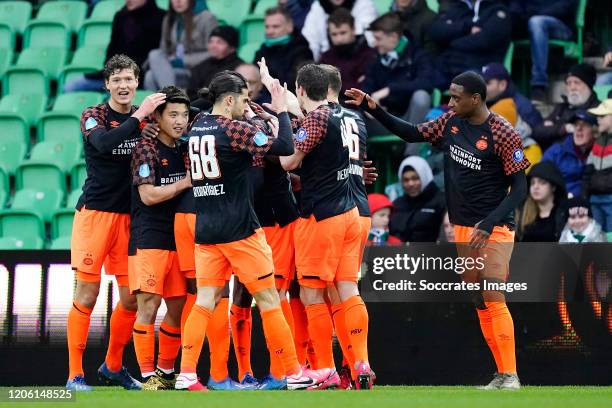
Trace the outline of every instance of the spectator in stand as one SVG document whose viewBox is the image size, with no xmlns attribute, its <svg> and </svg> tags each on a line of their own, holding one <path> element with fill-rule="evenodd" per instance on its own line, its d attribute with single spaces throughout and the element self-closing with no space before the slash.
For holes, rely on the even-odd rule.
<svg viewBox="0 0 612 408">
<path fill-rule="evenodd" d="M 503 62 L 508 47 L 511 39 L 511 23 L 509 13 L 503 2 L 491 0 L 467 0 L 463 1 L 455 1 L 447 11 L 438 15 L 430 29 L 431 38 L 435 41 L 437 46 L 444 50 L 436 60 L 441 77 L 437 86 L 442 89 L 447 89 L 452 79 L 457 75 L 468 70 L 480 71 L 483 66 L 490 62 Z"/>
<path fill-rule="evenodd" d="M 260 105 L 266 102 L 270 102 L 270 100 L 262 99 L 262 93 L 263 85 L 261 80 L 260 71 L 258 67 L 252 64 L 241 64 L 234 70 L 243 76 L 246 80 L 248 85 L 249 93 L 249 98 L 256 103 Z"/>
<path fill-rule="evenodd" d="M 420 48 L 403 34 L 402 24 L 398 14 L 392 12 L 383 15 L 373 21 L 368 30 L 372 32 L 378 54 L 377 59 L 368 67 L 362 89 L 371 95 L 374 100 L 394 115 L 402 116 L 411 123 L 418 123 L 422 122 L 431 105 L 431 98 L 430 93 L 433 88 L 433 63 L 428 53 Z"/>
<path fill-rule="evenodd" d="M 533 101 L 545 102 L 548 83 L 547 73 L 549 48 L 548 39 L 570 40 L 574 34 L 570 28 L 574 23 L 578 0 L 510 0 L 510 7 L 515 37 L 525 37 L 527 29 L 530 38 L 532 67 L 531 78 L 531 97 Z"/>
<path fill-rule="evenodd" d="M 582 193 L 582 182 L 583 174 L 587 159 L 592 149 L 595 138 L 595 130 L 594 128 L 597 124 L 597 119 L 585 111 L 577 111 L 571 121 L 574 126 L 574 133 L 567 136 L 565 140 L 555 144 L 545 151 L 542 160 L 552 161 L 560 171 L 564 179 L 567 192 L 574 196 L 580 196 Z"/>
<path fill-rule="evenodd" d="M 368 237 L 368 243 L 375 245 L 394 244 L 399 244 L 402 242 L 396 237 L 389 234 L 389 222 L 390 216 L 393 210 L 393 205 L 389 198 L 383 194 L 375 194 L 368 194 L 368 203 L 371 213 L 371 218 L 372 222 Z"/>
<path fill-rule="evenodd" d="M 322 53 L 328 50 L 330 46 L 328 39 L 327 24 L 328 17 L 337 9 L 342 8 L 349 10 L 354 18 L 354 25 L 357 35 L 368 35 L 365 31 L 369 25 L 378 15 L 377 11 L 372 0 L 318 0 L 312 4 L 311 8 L 306 18 L 301 32 L 308 42 L 315 60 L 318 61 Z M 372 46 L 372 38 L 370 37 L 368 41 Z"/>
<path fill-rule="evenodd" d="M 587 161 L 583 186 L 583 190 L 586 196 L 589 196 L 594 218 L 603 228 L 608 233 L 612 232 L 612 99 L 607 99 L 596 108 L 588 111 L 590 113 L 597 116 L 599 135 L 595 142 Z"/>
<path fill-rule="evenodd" d="M 209 57 L 207 46 L 211 32 L 217 27 L 218 23 L 214 15 L 206 9 L 206 4 L 204 0 L 171 0 L 169 9 L 163 21 L 161 42 L 158 48 L 149 52 L 148 63 L 149 68 L 145 75 L 145 88 L 154 91 L 170 85 L 175 85 L 181 88 L 187 88 L 189 83 L 190 69 L 197 65 Z"/>
<path fill-rule="evenodd" d="M 300 33 L 304 25 L 305 19 L 312 5 L 314 0 L 279 0 L 278 5 L 286 8 L 292 18 L 295 29 Z"/>
<path fill-rule="evenodd" d="M 597 77 L 596 85 L 608 85 L 612 84 L 612 72 L 606 72 Z M 608 68 L 612 68 L 612 45 L 604 55 L 604 59 L 603 66 Z M 610 93 L 606 96 L 612 97 Z"/>
<path fill-rule="evenodd" d="M 554 143 L 560 141 L 563 137 L 569 133 L 573 133 L 574 127 L 570 121 L 578 110 L 587 110 L 595 107 L 600 103 L 593 89 L 596 77 L 596 70 L 590 65 L 583 63 L 571 67 L 565 79 L 565 95 L 563 95 L 563 102 L 556 105 L 554 109 L 541 125 L 537 126 L 533 131 L 532 137 L 536 140 L 543 150 L 545 150 Z"/>
<path fill-rule="evenodd" d="M 594 220 L 592 211 L 588 201 L 581 197 L 575 197 L 568 200 L 567 205 L 567 223 L 561 235 L 559 242 L 564 243 L 584 243 L 607 242 L 606 236 L 598 222 Z"/>
<path fill-rule="evenodd" d="M 330 49 L 321 55 L 320 63 L 332 65 L 338 68 L 342 77 L 342 83 L 341 96 L 347 88 L 348 89 L 360 87 L 360 83 L 365 79 L 366 70 L 369 65 L 376 57 L 376 51 L 368 46 L 364 36 L 357 36 L 354 27 L 354 19 L 350 12 L 343 8 L 339 8 L 331 14 L 328 20 L 328 29 L 329 35 L 332 45 Z"/>
<path fill-rule="evenodd" d="M 390 234 L 397 237 L 403 242 L 436 242 L 446 208 L 444 195 L 433 181 L 433 175 L 430 167 L 423 158 L 416 156 L 410 156 L 403 160 L 400 166 L 401 180 L 404 191 L 404 195 L 396 199 L 393 203 L 393 210 L 389 225 Z"/>
<path fill-rule="evenodd" d="M 566 222 L 566 215 L 565 204 L 567 200 L 565 186 L 563 178 L 555 164 L 549 161 L 543 161 L 533 166 L 528 176 L 529 188 L 529 195 L 517 213 L 516 241 L 523 242 L 558 242 Z"/>
<path fill-rule="evenodd" d="M 150 51 L 158 47 L 160 42 L 164 12 L 157 7 L 155 0 L 125 0 L 126 5 L 116 13 L 113 19 L 111 33 L 111 39 L 106 51 L 106 61 L 115 55 L 122 54 L 129 56 L 140 68 L 144 64 Z M 91 73 L 85 74 L 68 82 L 64 86 L 64 92 L 91 91 L 104 91 L 103 71 Z"/>
<path fill-rule="evenodd" d="M 190 78 L 188 89 L 189 98 L 193 99 L 197 96 L 198 90 L 209 85 L 212 78 L 218 73 L 225 70 L 233 70 L 238 66 L 244 63 L 237 55 L 236 51 L 239 44 L 239 34 L 237 30 L 231 26 L 217 26 L 211 33 L 209 38 L 207 47 L 209 55 L 207 59 L 192 68 Z"/>
<path fill-rule="evenodd" d="M 394 0 L 390 10 L 400 13 L 401 20 L 403 24 L 403 30 L 407 37 L 413 38 L 418 45 L 432 54 L 436 54 L 438 50 L 429 33 L 429 28 L 438 15 L 428 7 L 426 0 Z"/>
<path fill-rule="evenodd" d="M 300 33 L 295 31 L 291 16 L 285 8 L 281 7 L 274 7 L 267 10 L 265 14 L 265 32 L 266 38 L 260 49 L 256 53 L 254 61 L 259 61 L 265 57 L 271 76 L 278 79 L 281 84 L 287 83 L 289 90 L 294 91 L 297 71 L 301 66 L 313 59 L 308 43 Z M 267 88 L 262 91 L 269 95 Z"/>
</svg>

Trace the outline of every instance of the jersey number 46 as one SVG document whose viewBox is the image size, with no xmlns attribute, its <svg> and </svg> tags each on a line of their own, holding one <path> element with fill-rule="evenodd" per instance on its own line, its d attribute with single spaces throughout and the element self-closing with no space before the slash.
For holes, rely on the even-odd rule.
<svg viewBox="0 0 612 408">
<path fill-rule="evenodd" d="M 355 160 L 359 160 L 359 128 L 357 123 L 355 119 L 350 117 L 344 117 L 341 122 L 341 135 L 343 142 L 343 146 L 348 147 L 349 153 L 349 158 Z"/>
<path fill-rule="evenodd" d="M 202 180 L 203 178 L 214 179 L 221 177 L 220 167 L 216 156 L 215 143 L 215 137 L 212 135 L 207 135 L 203 136 L 193 136 L 189 138 L 189 154 L 192 180 Z"/>
</svg>

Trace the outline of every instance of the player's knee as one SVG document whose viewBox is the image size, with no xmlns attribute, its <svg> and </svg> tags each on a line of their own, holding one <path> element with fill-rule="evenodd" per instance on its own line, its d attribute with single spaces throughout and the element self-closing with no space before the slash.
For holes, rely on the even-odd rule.
<svg viewBox="0 0 612 408">
<path fill-rule="evenodd" d="M 214 311 L 216 303 L 217 292 L 221 292 L 221 288 L 211 287 L 199 287 L 197 291 L 196 305 L 200 306 L 212 312 Z"/>
<path fill-rule="evenodd" d="M 77 290 L 75 296 L 76 301 L 86 307 L 91 308 L 95 306 L 97 298 L 99 294 L 99 283 L 95 284 L 95 283 L 86 282 L 88 283 L 77 284 Z"/>
<path fill-rule="evenodd" d="M 481 310 L 485 310 L 486 308 L 485 302 L 484 299 L 483 294 L 479 292 L 479 293 L 473 295 L 472 300 L 473 303 L 477 309 Z"/>
<path fill-rule="evenodd" d="M 359 296 L 359 292 L 357 282 L 349 281 L 339 281 L 335 284 L 337 291 L 338 295 L 341 301 L 343 302 L 350 298 L 354 296 Z"/>
<path fill-rule="evenodd" d="M 274 308 L 280 306 L 280 300 L 277 292 L 275 288 L 268 288 L 255 293 L 253 295 L 260 310 L 262 311 Z"/>
<path fill-rule="evenodd" d="M 120 299 L 121 304 L 125 310 L 131 311 L 135 311 L 139 308 L 138 307 L 137 301 L 135 296 L 127 296 Z"/>
<path fill-rule="evenodd" d="M 309 306 L 315 304 L 324 303 L 324 298 L 325 288 L 311 288 L 302 286 L 300 292 L 300 298 L 304 306 Z"/>
<path fill-rule="evenodd" d="M 486 302 L 505 302 L 505 296 L 503 292 L 499 291 L 483 291 L 482 294 L 485 303 Z"/>
<path fill-rule="evenodd" d="M 157 312 L 161 303 L 161 297 L 157 296 L 150 296 L 143 301 L 138 308 L 138 312 L 139 320 L 143 321 L 144 319 L 148 322 L 153 322 L 157 314 Z"/>
</svg>

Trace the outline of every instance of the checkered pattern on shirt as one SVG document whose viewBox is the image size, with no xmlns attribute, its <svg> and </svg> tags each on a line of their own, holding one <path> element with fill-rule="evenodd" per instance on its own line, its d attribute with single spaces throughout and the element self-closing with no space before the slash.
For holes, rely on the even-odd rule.
<svg viewBox="0 0 612 408">
<path fill-rule="evenodd" d="M 306 138 L 302 141 L 297 141 L 294 137 L 294 148 L 308 154 L 317 146 L 321 143 L 326 135 L 329 119 L 332 113 L 330 107 L 326 105 L 323 105 L 312 111 L 306 116 L 302 122 L 299 130 L 304 129 L 306 132 Z"/>
<path fill-rule="evenodd" d="M 507 120 L 496 114 L 493 114 L 489 121 L 494 143 L 494 152 L 502 161 L 505 174 L 510 175 L 516 173 L 529 167 L 530 163 L 523 153 L 521 161 L 516 161 L 514 155 L 515 151 L 519 150 L 523 150 L 522 140 L 519 134 L 511 125 Z"/>
<path fill-rule="evenodd" d="M 451 117 L 452 117 L 456 114 L 453 112 L 447 112 L 439 117 L 431 121 L 423 123 L 417 125 L 417 129 L 424 139 L 426 141 L 432 144 L 438 143 L 444 136 L 444 132 L 446 125 Z"/>
<path fill-rule="evenodd" d="M 223 117 L 217 117 L 216 121 L 225 131 L 226 135 L 230 138 L 230 146 L 235 152 L 246 151 L 252 155 L 264 155 L 269 151 L 274 139 L 269 137 L 266 143 L 261 146 L 255 144 L 254 137 L 260 130 L 256 127 L 244 121 L 231 120 Z"/>
<path fill-rule="evenodd" d="M 155 172 L 158 160 L 158 152 L 155 140 L 143 138 L 137 144 L 132 153 L 132 159 L 131 163 L 132 171 L 132 185 L 137 186 L 147 184 L 155 185 L 155 181 L 156 177 Z M 149 168 L 149 175 L 143 178 L 140 174 L 140 168 L 143 164 L 147 164 Z"/>
<path fill-rule="evenodd" d="M 107 105 L 105 104 L 101 104 L 86 108 L 82 113 L 80 124 L 81 131 L 85 139 L 87 139 L 91 133 L 99 129 L 106 130 L 106 118 L 108 114 Z M 96 126 L 88 130 L 86 128 L 86 123 L 91 117 L 97 122 Z"/>
</svg>

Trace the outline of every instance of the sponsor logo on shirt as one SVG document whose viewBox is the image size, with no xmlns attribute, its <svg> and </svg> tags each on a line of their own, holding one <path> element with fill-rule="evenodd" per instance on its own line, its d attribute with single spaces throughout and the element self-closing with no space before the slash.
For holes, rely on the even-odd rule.
<svg viewBox="0 0 612 408">
<path fill-rule="evenodd" d="M 258 146 L 263 146 L 268 143 L 268 137 L 263 133 L 264 132 L 258 131 L 254 137 L 254 143 Z"/>
<path fill-rule="evenodd" d="M 472 153 L 456 145 L 450 145 L 449 147 L 450 157 L 456 162 L 465 167 L 479 171 L 482 170 L 481 159 L 476 158 Z"/>
<path fill-rule="evenodd" d="M 524 153 L 522 149 L 517 149 L 513 152 L 512 156 L 515 162 L 518 163 L 522 162 L 524 158 Z"/>
<path fill-rule="evenodd" d="M 92 117 L 91 117 L 87 119 L 85 123 L 85 128 L 86 130 L 90 130 L 97 126 L 97 121 Z"/>
<path fill-rule="evenodd" d="M 303 142 L 307 137 L 307 133 L 306 129 L 302 128 L 300 128 L 297 132 L 295 136 L 295 140 L 298 142 Z"/>
<path fill-rule="evenodd" d="M 162 167 L 163 166 L 168 166 L 169 164 L 168 160 L 164 158 L 164 159 L 161 160 Z"/>
<path fill-rule="evenodd" d="M 476 142 L 476 148 L 479 150 L 483 151 L 487 149 L 488 145 L 486 138 L 487 137 L 481 136 L 481 139 Z"/>
<path fill-rule="evenodd" d="M 136 145 L 139 140 L 139 138 L 136 138 L 125 141 L 115 148 L 112 152 L 113 155 L 127 155 L 131 156 L 132 152 L 132 150 Z"/>
<path fill-rule="evenodd" d="M 115 121 L 111 121 L 110 124 L 111 127 L 114 128 L 118 127 L 120 124 L 119 122 Z"/>
<path fill-rule="evenodd" d="M 145 178 L 150 176 L 150 169 L 148 164 L 144 163 L 140 165 L 139 170 L 139 176 Z"/>
<path fill-rule="evenodd" d="M 451 129 L 451 133 L 453 134 L 457 134 L 459 132 L 459 128 L 456 126 L 452 126 Z"/>
</svg>

